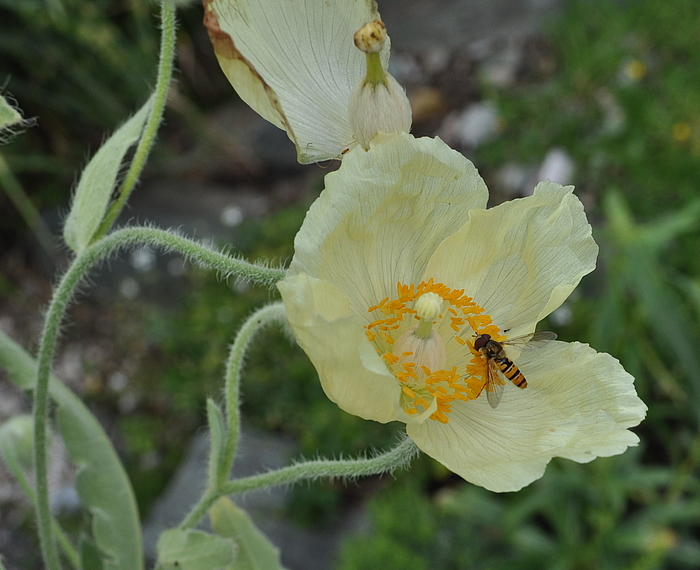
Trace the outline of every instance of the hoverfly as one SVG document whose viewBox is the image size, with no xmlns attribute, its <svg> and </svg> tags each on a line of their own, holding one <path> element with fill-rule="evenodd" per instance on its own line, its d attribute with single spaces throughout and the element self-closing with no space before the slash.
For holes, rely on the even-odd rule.
<svg viewBox="0 0 700 570">
<path fill-rule="evenodd" d="M 527 346 L 531 343 L 556 339 L 557 335 L 549 331 L 543 331 L 512 338 L 501 342 L 493 340 L 489 334 L 481 334 L 476 337 L 473 344 L 474 348 L 482 353 L 487 360 L 486 373 L 486 381 L 482 390 L 486 389 L 488 403 L 495 409 L 501 400 L 506 383 L 499 377 L 499 372 L 519 388 L 523 389 L 527 387 L 527 380 L 518 367 L 508 358 L 504 347 L 509 345 L 516 346 Z"/>
</svg>

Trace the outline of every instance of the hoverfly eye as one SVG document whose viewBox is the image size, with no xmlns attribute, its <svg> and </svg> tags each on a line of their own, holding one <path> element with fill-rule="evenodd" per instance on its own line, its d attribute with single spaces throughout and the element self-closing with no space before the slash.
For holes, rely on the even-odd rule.
<svg viewBox="0 0 700 570">
<path fill-rule="evenodd" d="M 481 334 L 475 339 L 474 343 L 474 347 L 476 350 L 480 350 L 485 347 L 490 340 L 491 340 L 491 336 L 487 334 Z"/>
</svg>

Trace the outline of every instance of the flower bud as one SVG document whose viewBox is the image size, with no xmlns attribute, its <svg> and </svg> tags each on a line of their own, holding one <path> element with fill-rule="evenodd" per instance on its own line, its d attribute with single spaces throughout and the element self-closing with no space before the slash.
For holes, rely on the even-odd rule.
<svg viewBox="0 0 700 570">
<path fill-rule="evenodd" d="M 387 38 L 385 25 L 379 19 L 368 23 L 355 33 L 354 38 L 355 45 L 366 54 L 367 74 L 356 86 L 350 96 L 349 105 L 349 121 L 354 135 L 363 148 L 368 149 L 370 142 L 378 132 L 393 133 L 408 132 L 411 126 L 412 116 L 410 104 L 403 88 L 382 66 L 380 54 Z"/>
</svg>

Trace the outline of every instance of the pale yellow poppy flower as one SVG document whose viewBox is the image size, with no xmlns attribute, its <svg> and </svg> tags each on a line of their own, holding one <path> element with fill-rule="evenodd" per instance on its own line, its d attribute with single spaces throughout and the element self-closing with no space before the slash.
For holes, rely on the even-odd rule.
<svg viewBox="0 0 700 570">
<path fill-rule="evenodd" d="M 295 337 L 317 369 L 325 394 L 347 412 L 380 422 L 401 421 L 419 448 L 465 479 L 494 491 L 514 491 L 541 477 L 550 458 L 557 456 L 580 462 L 621 453 L 639 440 L 629 429 L 644 418 L 646 407 L 636 394 L 632 378 L 615 359 L 584 344 L 549 341 L 529 350 L 506 346 L 507 356 L 528 380 L 524 390 L 499 376 L 503 394 L 496 409 L 488 403 L 487 356 L 473 344 L 480 334 L 488 334 L 497 342 L 534 332 L 537 323 L 563 303 L 585 274 L 594 269 L 597 251 L 582 205 L 571 189 L 549 182 L 540 183 L 532 196 L 486 209 L 488 191 L 472 163 L 437 139 L 418 139 L 405 135 L 378 135 L 367 152 L 358 148 L 347 153 L 339 170 L 326 176 L 326 189 L 312 206 L 295 241 L 295 254 L 286 277 L 278 284 Z"/>
<path fill-rule="evenodd" d="M 339 158 L 349 149 L 360 143 L 366 147 L 376 132 L 406 132 L 411 127 L 411 108 L 404 91 L 387 71 L 390 46 L 374 0 L 204 0 L 206 26 L 218 60 L 225 74 L 241 98 L 264 118 L 285 131 L 297 147 L 298 161 L 307 163 Z M 371 31 L 363 35 L 360 30 L 369 23 Z"/>
</svg>

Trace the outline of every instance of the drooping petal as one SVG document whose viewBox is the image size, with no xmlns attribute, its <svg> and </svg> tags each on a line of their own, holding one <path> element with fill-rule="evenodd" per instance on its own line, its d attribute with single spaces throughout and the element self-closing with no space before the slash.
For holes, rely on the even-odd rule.
<svg viewBox="0 0 700 570">
<path fill-rule="evenodd" d="M 353 44 L 353 34 L 366 23 L 379 17 L 375 0 L 347 0 L 330 2 L 326 0 L 205 0 L 205 21 L 216 55 L 225 74 L 242 99 L 267 120 L 286 131 L 297 147 L 299 161 L 305 163 L 341 157 L 341 153 L 355 143 L 348 119 L 348 103 L 350 94 L 365 72 L 365 55 Z M 384 62 L 388 62 L 389 46 L 388 40 L 381 56 Z"/>
<path fill-rule="evenodd" d="M 541 182 L 532 196 L 507 202 L 491 209 L 472 211 L 466 225 L 442 243 L 428 264 L 425 275 L 464 289 L 492 318 L 494 323 L 513 336 L 532 332 L 536 323 L 554 310 L 569 296 L 582 277 L 594 269 L 598 250 L 593 238 L 581 202 L 572 193 L 573 187 L 563 187 L 553 182 Z"/>
<path fill-rule="evenodd" d="M 552 342 L 536 350 L 524 351 L 516 362 L 528 380 L 528 388 L 520 390 L 509 384 L 498 408 L 493 410 L 483 397 L 456 405 L 450 414 L 448 425 L 428 420 L 421 425 L 407 424 L 407 433 L 422 450 L 468 481 L 498 492 L 519 490 L 541 476 L 552 457 L 563 457 L 584 463 L 598 457 L 615 455 L 638 443 L 638 437 L 627 429 L 638 425 L 644 417 L 647 408 L 634 392 L 633 379 L 612 356 L 604 353 L 598 353 L 586 344 Z"/>
<path fill-rule="evenodd" d="M 380 135 L 374 139 L 368 152 L 358 148 L 347 153 L 339 170 L 326 176 L 326 188 L 310 209 L 295 241 L 295 255 L 290 267 L 292 273 L 303 272 L 333 283 L 346 294 L 356 314 L 366 314 L 367 309 L 386 297 L 395 295 L 397 282 L 418 283 L 429 258 L 441 242 L 465 223 L 470 209 L 485 207 L 488 194 L 486 187 L 472 163 L 438 139 L 416 139 L 409 134 Z"/>
<path fill-rule="evenodd" d="M 277 284 L 283 299 L 289 321 L 299 344 L 309 357 L 317 370 L 323 388 L 328 397 L 342 409 L 355 415 L 384 423 L 396 419 L 400 389 L 397 382 L 366 337 L 362 325 L 357 317 L 351 314 L 346 296 L 334 284 L 301 274 L 286 277 Z"/>
</svg>

